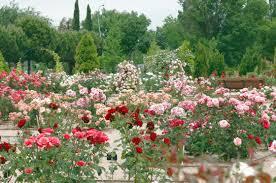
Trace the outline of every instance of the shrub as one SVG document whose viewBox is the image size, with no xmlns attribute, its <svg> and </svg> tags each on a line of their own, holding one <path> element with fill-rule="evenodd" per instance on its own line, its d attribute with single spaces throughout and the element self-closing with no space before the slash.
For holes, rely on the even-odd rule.
<svg viewBox="0 0 276 183">
<path fill-rule="evenodd" d="M 3 70 L 4 71 L 8 72 L 9 70 L 9 69 L 6 63 L 5 64 L 5 60 L 0 50 L 0 74 Z"/>
<path fill-rule="evenodd" d="M 87 72 L 97 69 L 95 68 L 99 68 L 100 64 L 97 55 L 97 50 L 93 39 L 91 35 L 91 34 L 88 33 L 83 36 L 76 49 L 75 60 L 76 60 L 75 71 L 77 73 L 83 72 L 85 73 L 89 73 Z"/>
<path fill-rule="evenodd" d="M 261 60 L 260 47 L 255 45 L 253 47 L 249 48 L 246 49 L 246 53 L 244 54 L 240 65 L 239 72 L 241 75 L 245 75 L 249 72 L 253 72 L 257 66 L 261 63 Z"/>
</svg>

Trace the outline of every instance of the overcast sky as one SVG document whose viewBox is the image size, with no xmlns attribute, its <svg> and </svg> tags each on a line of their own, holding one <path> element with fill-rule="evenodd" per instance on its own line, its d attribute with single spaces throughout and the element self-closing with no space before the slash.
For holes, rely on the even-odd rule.
<svg viewBox="0 0 276 183">
<path fill-rule="evenodd" d="M 133 10 L 139 13 L 144 13 L 147 17 L 151 19 L 152 22 L 150 28 L 154 29 L 158 26 L 162 26 L 164 18 L 170 15 L 176 17 L 180 7 L 177 0 L 79 0 L 80 14 L 82 20 L 84 19 L 86 12 L 86 7 L 88 3 L 91 5 L 92 11 L 96 11 L 103 4 L 106 9 L 115 9 L 121 11 L 129 11 Z M 75 0 L 14 0 L 14 2 L 18 3 L 19 7 L 22 8 L 32 7 L 37 11 L 41 12 L 42 15 L 47 17 L 53 20 L 53 25 L 58 25 L 62 17 L 73 17 L 74 4 Z M 10 0 L 0 0 L 0 6 L 7 5 L 12 1 Z"/>
</svg>

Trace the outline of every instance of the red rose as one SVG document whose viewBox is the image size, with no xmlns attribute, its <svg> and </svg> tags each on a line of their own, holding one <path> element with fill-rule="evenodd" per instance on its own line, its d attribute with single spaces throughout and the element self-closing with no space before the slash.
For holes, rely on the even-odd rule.
<svg viewBox="0 0 276 183">
<path fill-rule="evenodd" d="M 174 172 L 172 168 L 168 168 L 167 171 L 167 175 L 171 177 L 172 176 Z"/>
<path fill-rule="evenodd" d="M 77 166 L 81 167 L 86 165 L 86 162 L 82 161 L 77 161 L 76 163 L 76 167 Z"/>
<path fill-rule="evenodd" d="M 26 123 L 27 122 L 26 119 L 21 119 L 20 121 L 19 119 L 17 126 L 20 128 L 22 128 Z"/>
<path fill-rule="evenodd" d="M 11 149 L 11 144 L 7 143 L 8 142 L 3 142 L 2 144 L 4 148 L 7 152 Z"/>
<path fill-rule="evenodd" d="M 263 126 L 265 129 L 269 129 L 270 127 L 270 122 L 266 120 L 263 121 Z"/>
<path fill-rule="evenodd" d="M 132 137 L 132 143 L 136 145 L 138 145 L 141 141 L 142 140 L 138 137 L 134 137 L 133 139 Z"/>
<path fill-rule="evenodd" d="M 52 102 L 52 103 L 49 104 L 49 108 L 54 109 L 54 110 L 58 109 L 58 105 L 57 104 Z"/>
<path fill-rule="evenodd" d="M 58 123 L 54 123 L 53 128 L 56 129 L 58 128 Z"/>
<path fill-rule="evenodd" d="M 85 123 L 89 123 L 90 120 L 88 116 L 86 115 L 85 115 L 81 117 L 82 121 Z"/>
<path fill-rule="evenodd" d="M 111 114 L 116 112 L 116 109 L 112 108 L 108 110 L 108 113 L 112 113 Z"/>
<path fill-rule="evenodd" d="M 141 147 L 136 147 L 136 152 L 140 154 L 144 151 L 143 150 Z"/>
<path fill-rule="evenodd" d="M 153 122 L 148 122 L 147 124 L 147 128 L 150 130 L 154 130 L 155 127 Z"/>
<path fill-rule="evenodd" d="M 143 123 L 142 120 L 138 119 L 136 121 L 136 125 L 142 127 Z"/>
<path fill-rule="evenodd" d="M 68 134 L 64 134 L 63 137 L 67 140 L 68 140 L 72 137 Z"/>
<path fill-rule="evenodd" d="M 248 134 L 248 138 L 252 140 L 254 139 L 254 136 L 252 134 Z"/>
<path fill-rule="evenodd" d="M 25 174 L 32 174 L 33 171 L 32 168 L 25 168 L 24 171 Z"/>
<path fill-rule="evenodd" d="M 150 115 L 151 116 L 155 115 L 155 112 L 152 110 L 147 109 L 143 111 L 145 112 L 143 113 Z"/>
<path fill-rule="evenodd" d="M 262 142 L 260 138 L 261 137 L 255 137 L 256 144 L 257 143 L 260 145 Z"/>
<path fill-rule="evenodd" d="M 4 158 L 6 157 L 0 156 L 0 164 L 5 164 L 5 162 L 8 161 Z"/>
<path fill-rule="evenodd" d="M 153 141 L 155 141 L 157 137 L 157 134 L 154 132 L 153 131 L 150 135 L 150 139 Z"/>
<path fill-rule="evenodd" d="M 165 144 L 170 145 L 171 142 L 169 138 L 164 138 L 163 140 Z"/>
<path fill-rule="evenodd" d="M 115 108 L 117 109 L 116 110 L 120 113 L 124 115 L 128 113 L 128 108 L 125 106 L 119 106 Z"/>
</svg>

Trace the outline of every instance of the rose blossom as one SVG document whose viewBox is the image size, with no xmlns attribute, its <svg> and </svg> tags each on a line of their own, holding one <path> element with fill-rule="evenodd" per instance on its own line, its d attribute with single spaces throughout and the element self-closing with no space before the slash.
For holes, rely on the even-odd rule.
<svg viewBox="0 0 276 183">
<path fill-rule="evenodd" d="M 81 167 L 86 165 L 86 162 L 85 162 L 81 160 L 82 161 L 78 161 L 76 162 L 76 166 L 77 166 Z"/>
<path fill-rule="evenodd" d="M 226 120 L 223 120 L 219 121 L 219 126 L 222 128 L 226 128 L 230 127 L 230 125 Z"/>
<path fill-rule="evenodd" d="M 64 139 L 68 140 L 72 137 L 68 134 L 65 134 L 63 135 Z"/>
<path fill-rule="evenodd" d="M 276 140 L 273 140 L 273 141 L 268 148 L 268 150 L 274 153 L 276 153 Z"/>
<path fill-rule="evenodd" d="M 233 141 L 236 146 L 240 146 L 242 143 L 242 139 L 238 137 L 236 137 Z"/>
<path fill-rule="evenodd" d="M 33 171 L 32 168 L 25 168 L 24 171 L 25 174 L 32 174 Z"/>
<path fill-rule="evenodd" d="M 184 109 L 179 107 L 175 107 L 171 109 L 171 115 L 176 116 L 183 116 L 184 114 Z"/>
</svg>

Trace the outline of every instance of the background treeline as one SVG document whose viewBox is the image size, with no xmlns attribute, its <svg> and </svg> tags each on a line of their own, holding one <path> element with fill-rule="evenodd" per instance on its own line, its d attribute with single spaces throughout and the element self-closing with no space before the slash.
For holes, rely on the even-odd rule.
<svg viewBox="0 0 276 183">
<path fill-rule="evenodd" d="M 58 56 L 66 72 L 71 74 L 75 72 L 87 72 L 99 67 L 107 72 L 114 72 L 117 64 L 125 59 L 131 59 L 137 64 L 143 64 L 145 58 L 157 54 L 163 50 L 177 50 L 179 58 L 189 63 L 188 71 L 195 76 L 207 76 L 214 72 L 220 75 L 224 71 L 242 74 L 256 71 L 260 73 L 275 64 L 276 30 L 276 0 L 240 0 L 180 0 L 179 3 L 183 6 L 177 18 L 167 17 L 162 27 L 158 27 L 156 31 L 148 30 L 151 21 L 144 15 L 133 12 L 119 12 L 115 10 L 103 10 L 99 12 L 92 12 L 88 4 L 87 10 L 80 10 L 76 0 L 72 18 L 63 18 L 58 27 L 54 27 L 49 19 L 43 17 L 31 9 L 20 9 L 14 4 L 0 8 L 0 50 L 6 63 L 11 67 L 15 66 L 18 62 L 27 63 L 35 69 L 54 68 Z M 86 11 L 86 19 L 80 20 L 79 11 Z"/>
</svg>

